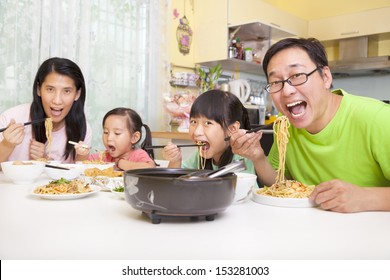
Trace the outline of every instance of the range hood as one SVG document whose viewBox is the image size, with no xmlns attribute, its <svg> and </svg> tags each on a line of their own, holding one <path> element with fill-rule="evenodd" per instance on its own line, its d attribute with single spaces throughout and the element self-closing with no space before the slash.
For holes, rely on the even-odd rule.
<svg viewBox="0 0 390 280">
<path fill-rule="evenodd" d="M 367 35 L 362 37 L 358 37 L 342 39 L 337 42 L 338 43 L 339 59 L 336 61 L 329 61 L 329 65 L 331 69 L 332 73 L 335 78 L 342 77 L 358 76 L 381 75 L 390 74 L 390 56 L 387 55 L 383 56 L 377 56 L 378 52 L 378 38 L 369 38 Z"/>
</svg>

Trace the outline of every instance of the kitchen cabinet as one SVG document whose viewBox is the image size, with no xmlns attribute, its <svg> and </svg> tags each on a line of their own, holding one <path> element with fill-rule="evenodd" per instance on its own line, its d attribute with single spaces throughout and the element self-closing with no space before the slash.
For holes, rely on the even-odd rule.
<svg viewBox="0 0 390 280">
<path fill-rule="evenodd" d="M 361 36 L 375 34 L 390 32 L 390 6 L 385 8 L 371 10 L 363 12 L 339 16 L 331 17 L 315 20 L 311 20 L 309 23 L 308 33 L 310 37 L 314 37 L 322 41 Z"/>
<path fill-rule="evenodd" d="M 264 24 L 274 27 L 279 30 L 283 30 L 291 35 L 302 37 L 307 37 L 307 30 L 308 22 L 293 15 L 278 9 L 262 1 L 256 0 L 229 0 L 228 24 L 232 26 L 260 20 Z"/>
<path fill-rule="evenodd" d="M 295 34 L 283 30 L 264 23 L 258 20 L 259 16 L 257 15 L 255 20 L 251 22 L 243 22 L 244 19 L 235 18 L 235 22 L 241 22 L 235 25 L 229 23 L 232 6 L 236 2 L 227 0 L 205 1 L 195 1 L 196 16 L 197 16 L 196 22 L 197 38 L 194 57 L 196 63 L 202 66 L 209 67 L 213 67 L 218 64 L 221 64 L 223 70 L 235 72 L 243 72 L 264 75 L 261 64 L 254 62 L 249 62 L 236 59 L 228 58 L 228 48 L 232 38 L 239 37 L 244 44 L 249 41 L 254 42 L 254 41 L 261 42 L 265 49 L 264 53 L 273 42 L 285 37 L 295 36 Z M 216 11 L 218 11 L 218 20 L 215 16 Z"/>
</svg>

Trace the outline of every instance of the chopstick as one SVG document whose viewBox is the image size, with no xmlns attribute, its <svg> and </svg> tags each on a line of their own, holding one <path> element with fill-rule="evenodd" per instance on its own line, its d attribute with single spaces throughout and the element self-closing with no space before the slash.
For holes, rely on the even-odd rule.
<svg viewBox="0 0 390 280">
<path fill-rule="evenodd" d="M 246 134 L 256 132 L 261 130 L 263 134 L 271 134 L 273 133 L 273 129 L 266 129 L 268 128 L 272 128 L 273 126 L 273 121 L 272 123 L 265 125 L 260 126 L 246 131 Z M 231 137 L 232 136 L 226 136 L 228 137 L 224 138 L 224 141 L 229 141 Z"/>
<path fill-rule="evenodd" d="M 42 118 L 44 119 L 39 119 L 27 122 L 23 124 L 24 126 L 37 123 L 42 122 L 46 120 L 46 118 Z M 6 128 L 1 128 L 0 131 L 0 133 L 6 130 L 8 127 L 4 127 Z"/>
<path fill-rule="evenodd" d="M 45 164 L 45 168 L 46 167 L 57 169 L 65 170 L 69 170 L 71 169 L 63 167 L 51 165 L 49 164 Z"/>
<path fill-rule="evenodd" d="M 205 144 L 181 144 L 177 145 L 177 147 L 195 147 L 204 146 Z M 152 149 L 163 148 L 167 145 L 155 145 L 157 146 L 152 146 L 144 147 L 144 149 Z"/>
<path fill-rule="evenodd" d="M 69 144 L 76 145 L 80 146 L 87 149 L 91 149 L 91 147 L 88 147 L 90 146 L 84 144 L 80 144 L 76 142 L 72 141 L 68 141 Z"/>
</svg>

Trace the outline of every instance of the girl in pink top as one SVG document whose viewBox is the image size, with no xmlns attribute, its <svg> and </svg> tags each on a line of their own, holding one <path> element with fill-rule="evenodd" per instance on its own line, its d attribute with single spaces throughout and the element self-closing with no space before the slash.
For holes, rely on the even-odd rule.
<svg viewBox="0 0 390 280">
<path fill-rule="evenodd" d="M 142 120 L 138 113 L 131 109 L 127 108 L 119 107 L 108 112 L 103 119 L 103 142 L 106 149 L 102 155 L 96 153 L 88 155 L 88 150 L 79 145 L 76 149 L 80 156 L 84 156 L 87 160 L 98 160 L 102 157 L 103 162 L 115 162 L 117 169 L 124 170 L 143 168 L 151 168 L 156 167 L 153 157 L 154 157 L 153 150 L 144 150 L 144 146 L 150 146 L 152 141 L 151 132 L 148 126 L 142 122 Z M 140 141 L 142 137 L 142 127 L 145 127 L 145 140 L 141 143 L 141 148 L 137 148 L 137 145 Z"/>
</svg>

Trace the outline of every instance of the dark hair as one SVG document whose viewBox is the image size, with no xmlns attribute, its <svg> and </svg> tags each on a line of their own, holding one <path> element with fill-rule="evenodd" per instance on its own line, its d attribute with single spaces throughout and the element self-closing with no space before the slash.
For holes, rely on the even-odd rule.
<svg viewBox="0 0 390 280">
<path fill-rule="evenodd" d="M 84 107 L 86 96 L 86 90 L 85 81 L 81 70 L 76 63 L 68 59 L 64 58 L 53 57 L 53 58 L 48 59 L 42 63 L 37 72 L 33 85 L 33 101 L 31 105 L 30 114 L 31 119 L 33 120 L 47 117 L 44 111 L 41 98 L 38 94 L 38 89 L 43 83 L 47 75 L 53 72 L 67 76 L 73 80 L 77 90 L 80 90 L 80 96 L 78 100 L 74 102 L 68 114 L 65 118 L 67 140 L 82 141 L 85 139 L 87 127 L 86 119 L 84 111 Z M 36 140 L 43 143 L 47 142 L 44 123 L 32 124 L 33 134 Z M 67 142 L 64 154 L 65 158 L 71 156 L 74 161 L 76 155 L 74 146 L 68 143 L 68 141 Z"/>
<path fill-rule="evenodd" d="M 119 107 L 113 109 L 106 113 L 104 117 L 102 123 L 104 127 L 105 120 L 110 116 L 113 115 L 123 116 L 127 116 L 127 124 L 128 128 L 132 134 L 136 132 L 140 132 L 141 136 L 137 143 L 134 144 L 137 144 L 142 138 L 142 127 L 146 128 L 145 129 L 145 138 L 141 145 L 141 148 L 145 150 L 152 159 L 154 159 L 154 153 L 152 149 L 145 149 L 145 147 L 150 146 L 152 146 L 152 137 L 150 128 L 145 124 L 144 125 L 140 116 L 137 112 L 132 109 L 123 107 Z"/>
<path fill-rule="evenodd" d="M 309 39 L 301 38 L 287 38 L 279 41 L 272 45 L 266 53 L 263 60 L 263 69 L 268 81 L 268 75 L 267 71 L 268 65 L 272 57 L 281 51 L 290 48 L 299 48 L 305 51 L 308 55 L 315 65 L 319 67 L 328 66 L 328 61 L 326 52 L 324 46 L 317 39 L 313 38 L 307 38 Z M 322 69 L 318 70 L 321 72 Z"/>
<path fill-rule="evenodd" d="M 229 126 L 237 121 L 240 123 L 240 128 L 250 130 L 250 123 L 247 110 L 240 101 L 237 96 L 229 92 L 218 90 L 211 90 L 201 94 L 200 96 L 196 98 L 191 108 L 190 114 L 190 118 L 203 116 L 220 124 L 223 129 L 227 130 Z M 219 163 L 219 167 L 225 166 L 231 162 L 233 157 L 233 155 L 230 145 L 222 155 Z M 206 159 L 206 169 L 212 169 L 212 159 Z"/>
</svg>

